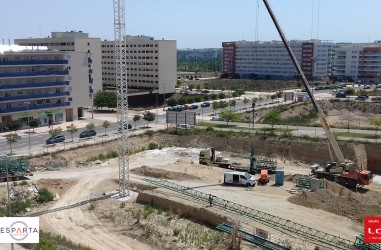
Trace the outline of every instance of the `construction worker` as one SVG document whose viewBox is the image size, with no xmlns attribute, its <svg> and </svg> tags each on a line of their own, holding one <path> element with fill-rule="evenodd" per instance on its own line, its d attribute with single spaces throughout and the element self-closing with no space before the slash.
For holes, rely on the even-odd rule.
<svg viewBox="0 0 381 250">
<path fill-rule="evenodd" d="M 210 207 L 212 207 L 213 198 L 211 194 L 209 194 L 209 199 Z"/>
</svg>

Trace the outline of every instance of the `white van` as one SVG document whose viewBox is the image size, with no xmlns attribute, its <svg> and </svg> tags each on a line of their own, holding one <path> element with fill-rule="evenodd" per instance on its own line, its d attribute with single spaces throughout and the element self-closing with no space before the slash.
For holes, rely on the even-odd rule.
<svg viewBox="0 0 381 250">
<path fill-rule="evenodd" d="M 233 171 L 231 172 L 225 172 L 224 177 L 224 184 L 242 185 L 246 186 L 250 186 L 254 187 L 256 185 L 256 181 L 255 178 L 248 173 L 246 172 Z"/>
</svg>

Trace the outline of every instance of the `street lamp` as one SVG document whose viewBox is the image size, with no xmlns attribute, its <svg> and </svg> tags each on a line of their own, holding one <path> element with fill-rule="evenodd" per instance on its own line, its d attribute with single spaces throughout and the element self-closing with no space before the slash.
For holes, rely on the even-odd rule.
<svg viewBox="0 0 381 250">
<path fill-rule="evenodd" d="M 25 102 L 23 103 L 27 105 L 27 114 L 28 130 L 28 135 L 29 149 L 29 153 L 30 155 L 31 144 L 30 131 L 30 127 L 29 112 L 29 108 L 30 102 Z"/>
</svg>

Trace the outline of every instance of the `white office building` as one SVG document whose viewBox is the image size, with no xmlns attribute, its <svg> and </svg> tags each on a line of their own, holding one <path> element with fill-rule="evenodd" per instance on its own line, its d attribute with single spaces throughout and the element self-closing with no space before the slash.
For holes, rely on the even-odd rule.
<svg viewBox="0 0 381 250">
<path fill-rule="evenodd" d="M 340 43 L 335 45 L 334 52 L 334 58 L 333 73 L 339 80 L 343 80 L 351 78 L 355 81 L 372 82 L 380 82 L 381 76 L 381 41 L 377 41 L 374 43 Z"/>
<path fill-rule="evenodd" d="M 297 71 L 290 58 L 282 41 L 271 41 L 267 42 L 253 41 L 239 41 L 235 42 L 222 42 L 223 52 L 223 73 L 228 74 L 237 74 L 244 78 L 249 77 L 253 77 L 265 79 L 296 79 L 297 75 Z M 300 41 L 291 39 L 290 44 L 296 57 L 302 68 L 307 78 L 313 80 L 324 80 L 331 74 L 332 58 L 332 43 L 318 40 Z"/>
<path fill-rule="evenodd" d="M 92 61 L 87 52 L 35 50 L 31 51 L 5 52 L 0 53 L 0 122 L 5 123 L 19 119 L 23 120 L 26 126 L 28 118 L 40 119 L 42 125 L 55 124 L 75 120 L 80 117 L 84 106 L 92 105 L 90 96 L 93 91 L 92 89 L 91 78 Z"/>
<path fill-rule="evenodd" d="M 146 36 L 125 36 L 126 53 L 127 77 L 128 87 L 132 89 L 139 89 L 145 91 L 151 91 L 154 89 L 159 89 L 159 94 L 169 93 L 173 93 L 175 89 L 177 68 L 176 49 L 176 41 L 172 40 L 156 40 L 152 37 Z M 111 89 L 115 89 L 116 85 L 115 68 L 115 56 L 114 41 L 102 41 L 102 71 L 103 87 Z"/>
<path fill-rule="evenodd" d="M 81 31 L 76 32 L 74 31 L 69 32 L 52 32 L 50 37 L 44 38 L 37 38 L 15 39 L 15 44 L 23 46 L 27 46 L 28 49 L 36 49 L 42 46 L 46 47 L 50 50 L 83 52 L 87 53 L 89 58 L 91 62 L 89 70 L 90 74 L 89 78 L 93 92 L 97 92 L 98 90 L 102 90 L 102 73 L 101 50 L 101 38 L 91 38 L 88 33 L 85 33 Z"/>
</svg>

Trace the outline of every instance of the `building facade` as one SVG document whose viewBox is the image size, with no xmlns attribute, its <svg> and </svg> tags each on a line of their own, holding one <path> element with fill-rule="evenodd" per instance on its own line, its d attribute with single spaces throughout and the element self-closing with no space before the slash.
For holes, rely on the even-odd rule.
<svg viewBox="0 0 381 250">
<path fill-rule="evenodd" d="M 127 78 L 128 88 L 152 91 L 154 89 L 159 89 L 159 94 L 169 93 L 173 93 L 175 89 L 177 68 L 176 51 L 176 41 L 172 40 L 156 40 L 152 37 L 144 36 L 126 36 L 125 41 L 126 51 Z M 102 41 L 101 47 L 102 59 L 102 73 L 103 87 L 111 89 L 115 89 L 116 85 L 115 68 L 115 55 L 114 41 Z"/>
<path fill-rule="evenodd" d="M 91 104 L 91 100 L 90 95 L 93 91 L 91 81 L 91 71 L 92 61 L 87 52 L 67 52 L 40 50 L 32 51 L 8 52 L 0 53 L 0 122 L 5 123 L 21 119 L 27 126 L 27 119 L 39 119 L 42 125 L 56 124 L 58 123 L 75 120 L 82 115 L 83 107 Z"/>
<path fill-rule="evenodd" d="M 334 52 L 335 50 L 334 56 L 333 75 L 335 75 L 339 80 L 351 78 L 355 81 L 370 82 L 380 82 L 381 78 L 381 41 L 377 41 L 374 43 L 358 43 L 354 44 L 350 43 L 340 43 L 335 45 Z"/>
<path fill-rule="evenodd" d="M 282 42 L 280 41 L 261 42 L 245 41 L 240 41 L 236 42 L 222 42 L 223 52 L 223 73 L 231 75 L 236 74 L 243 78 L 252 77 L 264 79 L 277 79 L 281 80 L 296 79 L 298 74 Z M 332 59 L 332 43 L 318 40 L 301 41 L 293 40 L 290 43 L 295 55 L 301 66 L 307 78 L 311 80 L 326 80 L 327 76 L 331 75 Z"/>
<path fill-rule="evenodd" d="M 29 49 L 35 49 L 41 47 L 46 47 L 50 50 L 66 51 L 70 51 L 87 53 L 89 58 L 91 58 L 91 86 L 94 93 L 102 89 L 102 72 L 101 49 L 101 42 L 100 38 L 91 38 L 88 33 L 85 33 L 81 31 L 76 32 L 72 31 L 68 32 L 52 32 L 50 37 L 44 38 L 35 38 L 19 39 L 15 39 L 14 43 L 21 46 L 25 46 Z"/>
</svg>

